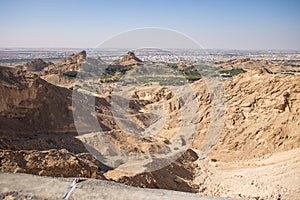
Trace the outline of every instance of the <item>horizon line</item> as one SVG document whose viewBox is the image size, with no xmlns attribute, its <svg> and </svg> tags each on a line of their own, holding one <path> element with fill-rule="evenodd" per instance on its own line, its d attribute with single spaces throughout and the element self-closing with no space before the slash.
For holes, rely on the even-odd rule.
<svg viewBox="0 0 300 200">
<path fill-rule="evenodd" d="M 274 49 L 270 48 L 260 49 L 246 49 L 228 48 L 165 48 L 163 49 L 184 50 L 207 50 L 232 51 L 300 51 L 300 47 L 299 49 Z M 137 49 L 133 47 L 122 47 L 118 48 L 114 47 L 96 48 L 90 47 L 0 47 L 0 50 L 11 49 L 58 49 L 73 50 L 77 50 L 81 49 L 81 50 L 100 49 L 123 49 Z M 146 47 L 145 49 L 147 49 Z"/>
</svg>

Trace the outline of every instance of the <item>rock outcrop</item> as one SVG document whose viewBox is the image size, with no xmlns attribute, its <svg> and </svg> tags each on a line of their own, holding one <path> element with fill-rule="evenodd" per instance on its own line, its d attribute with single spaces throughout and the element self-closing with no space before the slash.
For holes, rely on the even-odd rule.
<svg viewBox="0 0 300 200">
<path fill-rule="evenodd" d="M 296 72 L 300 73 L 299 72 L 299 67 L 296 65 L 291 64 L 293 63 L 277 62 L 273 62 L 272 60 L 256 59 L 251 59 L 248 57 L 244 57 L 246 58 L 236 58 L 227 60 L 216 63 L 216 65 L 219 69 L 224 70 L 240 69 L 249 70 L 257 68 L 266 68 L 270 71 L 274 73 L 291 72 L 291 73 Z"/>
<path fill-rule="evenodd" d="M 46 68 L 50 66 L 54 66 L 54 64 L 50 62 L 45 62 L 44 60 L 40 59 L 35 59 L 31 61 L 26 63 L 22 66 L 19 67 L 23 69 L 23 70 L 35 72 L 40 72 L 44 70 Z"/>
<path fill-rule="evenodd" d="M 169 163 L 171 164 L 161 169 L 151 172 L 146 172 L 135 175 L 130 176 L 122 173 L 122 171 L 118 171 L 118 169 L 110 171 L 104 174 L 105 178 L 111 179 L 120 183 L 123 183 L 127 185 L 145 188 L 168 189 L 187 192 L 195 192 L 198 186 L 190 184 L 194 177 L 194 170 L 196 166 L 194 163 L 198 158 L 197 154 L 193 150 L 189 149 L 179 158 L 175 162 Z"/>
<path fill-rule="evenodd" d="M 14 137 L 17 135 L 22 136 L 32 136 L 38 133 L 71 133 L 76 132 L 74 124 L 72 109 L 72 92 L 71 90 L 53 85 L 38 77 L 37 75 L 17 69 L 2 67 L 0 67 L 0 94 L 0 137 Z M 102 109 L 101 113 L 109 109 L 109 103 L 103 98 L 96 98 L 96 104 L 98 109 Z M 109 122 L 107 126 L 113 128 L 113 125 Z M 101 121 L 102 117 L 99 117 L 99 121 Z M 103 127 L 107 127 L 104 124 Z"/>
<path fill-rule="evenodd" d="M 83 147 L 79 145 L 79 139 L 83 141 L 89 136 L 99 148 L 105 145 L 101 140 L 96 140 L 99 133 L 91 133 L 78 136 L 73 136 L 76 131 L 73 118 L 72 94 L 71 90 L 53 85 L 33 74 L 18 69 L 0 68 L 0 146 L 2 150 L 0 154 L 1 167 L 4 171 L 29 173 L 54 176 L 76 176 L 80 174 L 87 177 L 93 177 L 98 168 L 92 167 L 100 164 L 91 158 L 83 159 L 79 153 L 85 152 Z M 205 159 L 225 167 L 231 163 L 240 161 L 251 164 L 251 159 L 263 159 L 274 154 L 300 149 L 300 85 L 300 75 L 276 74 L 267 68 L 251 66 L 246 73 L 240 74 L 229 80 L 224 81 L 226 102 L 226 117 L 223 128 L 212 149 Z M 131 97 L 129 104 L 130 117 L 121 119 L 127 123 L 129 120 L 140 126 L 141 130 L 150 125 L 152 121 L 161 120 L 155 115 L 150 115 L 153 108 L 160 103 L 164 103 L 164 107 L 156 107 L 164 109 L 168 116 L 160 134 L 145 139 L 129 135 L 118 126 L 111 111 L 111 97 L 103 98 L 95 98 L 95 107 L 93 117 L 97 117 L 102 130 L 101 134 L 108 138 L 116 147 L 130 153 L 147 153 L 151 151 L 158 151 L 172 139 L 177 132 L 177 128 L 182 120 L 181 115 L 184 105 L 190 104 L 191 100 L 183 98 L 178 99 L 168 88 L 156 85 L 137 90 Z M 210 165 L 197 165 L 199 160 L 192 150 L 188 150 L 190 158 L 177 161 L 157 171 L 139 173 L 132 175 L 119 173 L 117 168 L 106 173 L 107 178 L 130 185 L 141 187 L 160 188 L 171 189 L 191 192 L 195 191 L 193 179 L 195 174 L 200 177 L 196 180 L 202 184 L 198 192 L 203 192 L 207 191 L 226 196 L 227 183 L 220 188 L 215 184 L 207 185 L 210 175 L 216 172 L 210 170 Z M 199 118 L 193 118 L 189 123 L 198 125 L 192 146 L 193 149 L 201 149 L 210 124 L 212 109 L 211 105 L 214 95 L 207 87 L 204 80 L 198 80 L 191 85 L 195 93 L 193 98 L 199 100 Z M 51 69 L 46 67 L 42 71 L 61 75 L 66 72 L 78 70 L 78 65 L 86 60 L 86 54 L 82 53 L 78 56 L 74 55 L 64 61 L 60 69 L 56 68 Z M 131 52 L 115 66 L 126 67 L 141 63 Z M 242 63 L 250 66 L 252 61 L 246 59 L 233 64 Z M 120 112 L 124 108 L 123 101 L 119 101 Z M 204 187 L 217 187 L 219 191 L 211 190 Z M 77 147 L 67 148 L 68 142 Z M 92 114 L 82 120 L 88 122 Z M 82 111 L 88 110 L 82 102 Z M 63 173 L 62 168 L 71 168 Z M 299 170 L 297 166 L 290 170 Z M 50 150 L 56 145 L 56 150 Z M 162 141 L 162 137 L 169 140 Z M 44 158 L 37 162 L 39 157 Z M 80 94 L 85 99 L 85 94 Z M 267 164 L 272 166 L 272 161 Z M 281 187 L 280 192 L 285 191 Z M 69 152 L 61 149 L 68 149 Z"/>
<path fill-rule="evenodd" d="M 11 134 L 12 137 L 17 134 L 26 134 L 30 133 L 33 134 L 39 132 L 75 131 L 72 118 L 71 103 L 71 91 L 67 89 L 57 87 L 52 85 L 33 74 L 16 69 L 0 67 L 1 77 L 0 91 L 1 95 L 0 100 L 0 126 L 1 132 L 0 136 L 6 135 L 6 136 Z"/>
<path fill-rule="evenodd" d="M 91 77 L 99 76 L 103 75 L 105 70 L 108 66 L 100 57 L 96 58 L 88 58 L 86 51 L 82 51 L 78 53 L 68 56 L 65 60 L 60 63 L 44 68 L 44 70 L 39 73 L 42 79 L 46 80 L 48 82 L 61 87 L 73 88 L 76 80 Z M 81 74 L 78 78 L 77 74 Z"/>
<path fill-rule="evenodd" d="M 300 76 L 296 75 L 274 74 L 267 69 L 261 68 L 255 68 L 245 73 L 236 76 L 232 79 L 225 82 L 226 105 L 227 111 L 223 129 L 217 142 L 209 156 L 218 160 L 227 161 L 256 158 L 277 152 L 286 151 L 300 147 L 300 116 L 299 112 L 300 108 L 299 94 L 300 88 L 299 84 Z M 201 135 L 207 131 L 210 118 L 210 111 L 206 110 L 209 112 L 204 113 L 199 125 L 201 126 L 199 133 L 194 142 L 194 148 L 200 148 L 202 142 Z M 209 99 L 206 99 L 201 105 L 208 105 Z M 195 84 L 198 89 L 201 85 L 201 81 Z"/>
<path fill-rule="evenodd" d="M 24 150 L 20 151 L 14 151 L 8 150 L 0 151 L 0 168 L 1 172 L 25 173 L 38 175 L 43 176 L 66 177 L 78 177 L 95 178 L 99 178 L 98 171 L 101 171 L 100 167 L 101 163 L 99 161 L 89 154 L 79 154 L 75 155 L 71 153 L 64 149 L 58 150 L 54 150 L 42 151 L 35 151 L 37 150 L 28 151 Z"/>
<path fill-rule="evenodd" d="M 118 65 L 129 66 L 142 64 L 143 61 L 137 57 L 136 56 L 134 53 L 135 52 L 129 51 L 127 54 L 118 61 L 113 63 L 113 65 Z"/>
<path fill-rule="evenodd" d="M 69 56 L 62 62 L 56 65 L 52 65 L 44 69 L 41 73 L 41 75 L 54 74 L 58 74 L 58 75 L 69 72 L 70 73 L 79 71 L 80 68 L 82 63 L 84 63 L 86 60 L 86 55 L 87 57 L 86 51 L 82 51 L 76 54 L 72 54 Z"/>
</svg>

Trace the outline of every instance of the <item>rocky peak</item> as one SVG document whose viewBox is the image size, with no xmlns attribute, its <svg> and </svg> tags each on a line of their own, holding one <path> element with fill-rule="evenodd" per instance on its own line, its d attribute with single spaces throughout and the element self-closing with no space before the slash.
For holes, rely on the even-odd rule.
<svg viewBox="0 0 300 200">
<path fill-rule="evenodd" d="M 75 72 L 79 71 L 81 64 L 85 62 L 87 58 L 87 54 L 86 51 L 82 51 L 80 52 L 74 55 L 74 53 L 70 55 L 62 62 L 56 65 L 52 65 L 43 69 L 41 75 L 50 75 L 55 74 L 57 75 L 62 74 L 68 72 Z"/>
<path fill-rule="evenodd" d="M 44 60 L 40 59 L 35 59 L 33 60 L 29 62 L 28 62 L 22 66 L 20 67 L 24 70 L 36 72 L 41 71 L 45 68 L 51 65 L 53 65 L 53 63 L 49 62 L 45 62 Z"/>
<path fill-rule="evenodd" d="M 127 53 L 128 54 L 124 56 L 121 60 L 121 62 L 133 60 L 137 62 L 142 62 L 140 59 L 135 56 L 134 52 L 130 51 Z"/>
<path fill-rule="evenodd" d="M 66 58 L 66 59 L 65 63 L 68 64 L 72 64 L 81 63 L 85 61 L 86 59 L 86 57 L 87 55 L 85 50 L 82 51 L 76 54 L 72 54 Z"/>
<path fill-rule="evenodd" d="M 115 64 L 127 66 L 128 65 L 137 65 L 142 63 L 142 60 L 137 57 L 136 56 L 134 53 L 135 52 L 129 51 L 126 55 L 117 62 Z"/>
</svg>

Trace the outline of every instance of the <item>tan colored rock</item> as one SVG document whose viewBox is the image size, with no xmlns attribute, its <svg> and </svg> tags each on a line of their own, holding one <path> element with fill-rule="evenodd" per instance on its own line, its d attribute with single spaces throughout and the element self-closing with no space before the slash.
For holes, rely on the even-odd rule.
<svg viewBox="0 0 300 200">
<path fill-rule="evenodd" d="M 129 174 L 125 172 L 121 171 L 117 169 L 110 171 L 104 174 L 107 179 L 111 179 L 120 183 L 123 183 L 127 185 L 145 188 L 150 188 L 167 189 L 188 192 L 195 192 L 197 187 L 198 186 L 190 184 L 190 183 L 193 178 L 195 164 L 193 164 L 198 158 L 197 154 L 193 150 L 189 149 L 179 158 L 174 162 L 167 166 L 152 172 L 146 172 L 138 174 Z"/>
<path fill-rule="evenodd" d="M 191 191 L 196 182 L 200 185 L 198 192 L 214 195 L 249 198 L 275 198 L 289 190 L 292 197 L 297 195 L 299 190 L 295 184 L 294 176 L 299 170 L 297 166 L 299 155 L 297 150 L 300 146 L 300 88 L 299 84 L 300 75 L 274 74 L 262 67 L 260 62 L 256 63 L 261 68 L 255 68 L 255 61 L 244 60 L 239 63 L 250 65 L 247 72 L 225 81 L 226 111 L 226 118 L 223 129 L 208 157 L 205 164 L 197 161 L 198 167 L 192 162 L 180 163 L 176 162 L 160 170 L 151 173 L 123 174 L 116 170 L 111 171 L 106 174 L 108 178 L 131 185 L 142 187 L 161 188 L 173 189 L 177 187 L 184 191 Z M 16 132 L 38 133 L 45 131 L 60 133 L 72 129 L 72 112 L 73 108 L 70 102 L 70 91 L 51 85 L 37 77 L 24 72 L 5 70 L 1 74 L 1 101 L 0 120 L 1 136 L 13 137 Z M 165 110 L 168 117 L 162 131 L 156 136 L 145 139 L 129 135 L 119 127 L 112 115 L 109 98 L 96 98 L 96 116 L 103 127 L 103 132 L 116 147 L 129 152 L 142 152 L 159 151 L 164 145 L 160 137 L 171 140 L 178 131 L 177 127 L 181 121 L 180 114 L 183 109 L 181 105 L 190 104 L 189 100 L 176 98 L 172 92 L 166 88 L 155 85 L 135 92 L 130 103 L 130 119 L 142 128 L 147 126 L 152 122 L 149 114 L 151 107 L 159 103 L 165 103 Z M 58 173 L 65 173 L 59 170 L 67 166 L 59 160 L 65 160 L 69 166 L 75 166 L 75 172 L 85 174 L 94 177 L 95 173 L 83 171 L 80 160 L 77 156 L 64 157 L 69 153 L 62 152 L 55 154 L 29 151 L 24 154 L 18 151 L 8 151 L 8 155 L 2 153 L 5 170 L 13 172 L 25 172 L 43 175 L 48 175 L 47 168 L 41 167 L 50 165 L 52 170 L 58 169 Z M 210 124 L 212 109 L 211 105 L 214 95 L 208 90 L 205 82 L 201 80 L 191 84 L 195 92 L 195 97 L 199 102 L 199 117 L 190 121 L 199 125 L 192 146 L 196 149 L 201 149 Z M 0 141 L 2 148 L 10 148 L 18 146 L 29 149 L 20 138 L 13 142 L 5 140 Z M 265 160 L 269 157 L 276 157 L 294 150 L 297 152 L 290 157 L 291 162 L 280 158 L 280 164 L 277 159 Z M 37 136 L 41 140 L 33 141 L 28 138 L 28 144 L 35 144 L 44 141 L 47 148 L 51 147 L 44 138 Z M 188 179 L 176 174 L 182 170 L 195 177 Z M 233 191 L 245 183 L 248 189 L 242 190 L 239 195 Z M 292 182 L 294 188 L 290 190 L 289 186 L 283 183 L 280 179 Z M 38 158 L 40 157 L 47 161 L 44 165 L 36 165 L 33 161 L 37 159 L 37 163 L 44 162 Z M 274 175 L 270 176 L 263 175 L 266 168 Z M 100 147 L 104 144 L 100 140 L 95 142 L 95 145 Z M 252 181 L 250 173 L 259 173 Z M 89 134 L 77 137 L 83 141 Z M 26 129 L 28 125 L 38 130 Z M 54 144 L 61 144 L 68 145 L 66 141 Z M 220 173 L 214 168 L 223 168 Z M 280 185 L 279 189 L 270 181 Z M 290 169 L 285 163 L 292 163 Z M 277 170 L 272 170 L 274 162 Z M 98 133 L 89 133 L 94 137 Z M 24 167 L 24 163 L 33 168 Z M 225 178 L 223 183 L 217 180 Z M 232 170 L 235 166 L 239 170 Z M 264 176 L 262 181 L 259 175 Z M 257 166 L 263 167 L 256 170 Z M 228 174 L 225 170 L 231 170 Z M 59 134 L 54 137 L 63 136 Z M 275 173 L 279 173 L 278 178 Z M 193 169 L 197 170 L 196 174 Z"/>
<path fill-rule="evenodd" d="M 294 75 L 271 74 L 266 69 L 255 69 L 237 76 L 226 82 L 227 110 L 227 114 L 224 128 L 216 145 L 209 156 L 225 161 L 248 159 L 259 157 L 277 152 L 285 151 L 300 147 L 300 112 L 300 97 L 299 93 L 300 85 L 299 86 L 300 76 Z"/>
<path fill-rule="evenodd" d="M 99 178 L 98 174 L 100 162 L 90 155 L 82 154 L 75 155 L 71 153 L 64 149 L 58 150 L 38 151 L 34 150 L 30 151 L 18 151 L 4 150 L 0 151 L 0 156 L 1 164 L 0 166 L 1 172 L 26 173 L 39 175 L 41 176 L 76 177 Z"/>
<path fill-rule="evenodd" d="M 135 56 L 134 52 L 130 51 L 127 54 L 118 61 L 113 64 L 116 65 L 121 65 L 125 66 L 132 65 L 137 65 L 142 63 L 142 59 L 141 61 L 138 57 Z"/>
<path fill-rule="evenodd" d="M 40 72 L 46 68 L 50 66 L 53 66 L 54 64 L 50 62 L 45 62 L 44 60 L 40 59 L 35 59 L 31 61 L 26 63 L 22 66 L 19 67 L 23 70 L 34 72 Z"/>
</svg>

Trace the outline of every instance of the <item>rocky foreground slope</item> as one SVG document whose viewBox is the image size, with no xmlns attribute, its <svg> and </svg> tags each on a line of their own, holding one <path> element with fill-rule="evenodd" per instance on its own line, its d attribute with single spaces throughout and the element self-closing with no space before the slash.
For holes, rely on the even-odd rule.
<svg viewBox="0 0 300 200">
<path fill-rule="evenodd" d="M 146 189 L 131 187 L 120 184 L 107 181 L 94 180 L 90 179 L 84 179 L 83 181 L 78 183 L 75 190 L 72 194 L 71 199 L 88 199 L 95 200 L 99 199 L 104 200 L 129 200 L 144 199 L 159 200 L 163 199 L 178 200 L 183 200 L 187 199 L 194 200 L 224 200 L 232 198 L 211 197 L 198 194 L 186 193 L 168 190 Z M 0 199 L 20 199 L 51 200 L 62 199 L 70 184 L 74 180 L 71 178 L 56 178 L 44 177 L 21 174 L 10 174 L 0 173 Z"/>
<path fill-rule="evenodd" d="M 226 89 L 227 103 L 226 101 L 227 111 L 225 125 L 218 141 L 210 155 L 213 158 L 224 161 L 230 161 L 257 158 L 270 154 L 289 150 L 299 148 L 300 142 L 300 75 L 295 75 L 273 74 L 263 68 L 257 68 L 241 74 L 226 82 Z"/>
<path fill-rule="evenodd" d="M 216 196 L 225 196 L 250 199 L 296 199 L 300 194 L 299 182 L 300 142 L 300 76 L 291 74 L 274 74 L 262 67 L 250 69 L 245 73 L 236 76 L 232 79 L 224 81 L 224 92 L 226 99 L 226 116 L 223 128 L 211 151 L 207 155 L 200 151 L 209 128 L 212 112 L 211 102 L 214 97 L 203 79 L 192 84 L 196 99 L 199 103 L 199 115 L 190 122 L 197 124 L 198 128 L 189 150 L 175 162 L 156 171 L 130 174 L 118 170 L 118 166 L 107 166 L 93 158 L 82 143 L 89 137 L 95 137 L 97 133 L 82 135 L 77 135 L 74 123 L 71 90 L 53 85 L 34 74 L 18 69 L 4 68 L 0 67 L 0 169 L 4 172 L 19 172 L 50 176 L 77 176 L 112 180 L 134 186 L 178 190 Z M 181 122 L 181 114 L 186 105 L 191 104 L 191 99 L 178 99 L 168 88 L 156 85 L 151 85 L 135 92 L 130 103 L 131 120 L 145 129 L 151 123 L 151 119 L 160 120 L 149 114 L 153 106 L 164 103 L 167 116 L 166 122 L 161 132 L 156 136 L 145 139 L 137 138 L 124 132 L 115 121 L 111 109 L 111 97 L 95 97 L 95 116 L 102 128 L 102 132 L 114 145 L 123 150 L 132 153 L 147 153 L 168 147 L 169 143 L 178 131 L 178 126 Z M 94 142 L 95 146 L 100 147 L 104 144 Z"/>
</svg>

